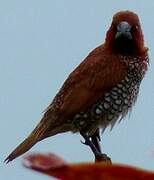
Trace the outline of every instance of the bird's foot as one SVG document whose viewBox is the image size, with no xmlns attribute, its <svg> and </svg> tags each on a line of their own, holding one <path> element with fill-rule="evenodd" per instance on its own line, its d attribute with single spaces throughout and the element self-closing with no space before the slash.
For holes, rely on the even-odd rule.
<svg viewBox="0 0 154 180">
<path fill-rule="evenodd" d="M 112 164 L 110 157 L 109 157 L 105 154 L 103 153 L 97 152 L 93 155 L 95 155 L 95 162 L 104 162 L 110 164 Z"/>
<path fill-rule="evenodd" d="M 85 140 L 85 142 L 81 141 L 82 143 L 89 146 L 94 154 L 95 158 L 95 162 L 104 162 L 109 164 L 113 164 L 111 162 L 111 160 L 107 155 L 102 153 L 101 150 L 97 149 L 95 145 L 92 140 L 92 138 L 84 134 L 81 134 Z"/>
</svg>

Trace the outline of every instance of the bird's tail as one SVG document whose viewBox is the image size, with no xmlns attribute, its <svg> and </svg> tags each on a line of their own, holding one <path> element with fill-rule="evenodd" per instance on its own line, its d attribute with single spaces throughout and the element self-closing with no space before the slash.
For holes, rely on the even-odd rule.
<svg viewBox="0 0 154 180">
<path fill-rule="evenodd" d="M 14 159 L 21 155 L 30 149 L 33 145 L 37 143 L 37 139 L 35 137 L 34 139 L 32 135 L 29 136 L 29 137 L 24 140 L 21 144 L 17 146 L 18 147 L 14 149 L 16 150 L 12 150 L 14 151 L 6 158 L 4 162 L 8 163 Z"/>
<path fill-rule="evenodd" d="M 18 157 L 26 152 L 34 145 L 39 141 L 45 138 L 45 134 L 46 134 L 49 128 L 54 130 L 54 127 L 51 128 L 51 120 L 50 122 L 49 118 L 43 117 L 39 124 L 36 127 L 28 137 L 18 146 L 17 147 L 5 160 L 4 162 L 8 163 L 9 162 Z M 50 134 L 53 135 L 57 134 L 57 132 L 53 132 L 53 133 Z"/>
</svg>

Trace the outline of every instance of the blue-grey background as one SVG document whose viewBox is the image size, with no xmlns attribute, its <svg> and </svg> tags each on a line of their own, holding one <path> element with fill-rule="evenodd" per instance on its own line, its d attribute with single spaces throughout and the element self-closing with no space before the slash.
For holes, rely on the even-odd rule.
<svg viewBox="0 0 154 180">
<path fill-rule="evenodd" d="M 20 158 L 5 166 L 2 162 L 8 153 L 27 136 L 38 122 L 42 115 L 41 113 L 50 102 L 57 92 L 68 75 L 87 55 L 90 51 L 104 41 L 106 31 L 111 22 L 112 15 L 119 10 L 131 10 L 137 12 L 140 17 L 146 45 L 150 48 L 150 68 L 141 86 L 139 98 L 132 112 L 131 117 L 125 119 L 110 132 L 110 129 L 104 132 L 102 145 L 105 152 L 112 157 L 113 162 L 133 165 L 152 170 L 154 170 L 154 158 L 153 154 L 154 148 L 154 121 L 153 117 L 154 107 L 154 80 L 153 76 L 154 64 L 154 1 L 138 0 L 131 1 L 129 0 L 109 0 L 105 1 L 101 0 L 80 0 L 76 1 L 68 0 L 28 0 L 24 1 L 18 0 L 0 0 L 0 117 L 1 121 L 0 130 L 0 179 L 5 180 L 50 179 L 50 178 L 28 170 L 22 167 Z M 74 162 L 93 161 L 93 156 L 89 149 L 80 143 L 81 136 L 69 133 L 49 138 L 31 148 L 31 152 L 53 152 L 59 155 L 69 162 Z"/>
</svg>

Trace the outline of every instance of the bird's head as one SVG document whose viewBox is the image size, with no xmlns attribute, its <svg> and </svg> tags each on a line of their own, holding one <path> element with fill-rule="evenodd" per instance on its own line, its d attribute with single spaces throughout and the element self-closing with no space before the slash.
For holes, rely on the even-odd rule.
<svg viewBox="0 0 154 180">
<path fill-rule="evenodd" d="M 105 44 L 113 49 L 113 50 L 119 52 L 117 53 L 131 54 L 142 53 L 146 51 L 146 49 L 144 46 L 144 41 L 142 32 L 138 16 L 134 13 L 130 11 L 122 11 L 117 13 L 113 16 L 113 18 L 112 23 L 107 33 L 106 38 Z"/>
</svg>

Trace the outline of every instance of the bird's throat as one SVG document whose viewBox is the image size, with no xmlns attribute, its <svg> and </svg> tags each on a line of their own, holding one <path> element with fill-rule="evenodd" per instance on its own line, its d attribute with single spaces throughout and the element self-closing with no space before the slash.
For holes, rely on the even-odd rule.
<svg viewBox="0 0 154 180">
<path fill-rule="evenodd" d="M 113 49 L 117 52 L 121 54 L 128 54 L 130 55 L 135 53 L 137 47 L 135 46 L 135 42 L 132 40 L 122 37 L 120 38 L 118 38 L 114 40 L 113 45 Z"/>
</svg>

